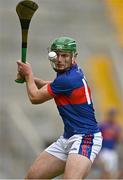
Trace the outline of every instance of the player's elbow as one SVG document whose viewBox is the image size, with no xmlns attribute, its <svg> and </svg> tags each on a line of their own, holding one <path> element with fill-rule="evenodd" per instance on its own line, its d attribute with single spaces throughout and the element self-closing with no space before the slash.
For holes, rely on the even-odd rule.
<svg viewBox="0 0 123 180">
<path fill-rule="evenodd" d="M 30 100 L 33 105 L 42 104 L 43 102 L 44 101 L 33 100 L 35 99 L 31 100 Z"/>
<path fill-rule="evenodd" d="M 31 94 L 29 97 L 32 104 L 41 104 L 53 98 L 49 93 L 42 93 L 38 94 L 40 93 L 34 93 L 36 94 Z"/>
<path fill-rule="evenodd" d="M 34 105 L 43 103 L 44 101 L 40 99 L 40 100 L 36 98 L 32 97 L 31 96 L 30 101 L 33 105 L 34 103 Z"/>
<path fill-rule="evenodd" d="M 36 100 L 32 99 L 34 100 L 30 99 L 30 102 L 34 105 L 39 104 Z"/>
</svg>

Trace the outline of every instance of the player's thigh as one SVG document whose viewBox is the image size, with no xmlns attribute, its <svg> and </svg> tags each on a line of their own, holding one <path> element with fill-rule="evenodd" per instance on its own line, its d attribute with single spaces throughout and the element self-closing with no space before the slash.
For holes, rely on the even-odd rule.
<svg viewBox="0 0 123 180">
<path fill-rule="evenodd" d="M 52 155 L 47 152 L 43 151 L 32 165 L 27 174 L 26 179 L 46 179 L 55 177 L 63 173 L 64 172 L 65 164 L 66 164 L 65 161 L 63 161 Z"/>
<path fill-rule="evenodd" d="M 85 177 L 88 173 L 91 167 L 92 163 L 88 158 L 79 154 L 69 154 L 66 164 L 64 176 L 64 179 L 81 179 Z"/>
</svg>

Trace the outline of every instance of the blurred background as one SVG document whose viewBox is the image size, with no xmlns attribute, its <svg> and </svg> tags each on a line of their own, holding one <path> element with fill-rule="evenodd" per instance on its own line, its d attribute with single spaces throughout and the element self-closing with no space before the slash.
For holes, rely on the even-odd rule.
<svg viewBox="0 0 123 180">
<path fill-rule="evenodd" d="M 32 65 L 35 76 L 39 77 L 45 80 L 53 80 L 55 73 L 51 68 L 47 56 L 47 50 L 52 40 L 60 36 L 69 36 L 75 38 L 78 45 L 78 63 L 84 71 L 92 91 L 92 96 L 94 103 L 96 116 L 98 122 L 102 122 L 105 117 L 105 115 L 110 108 L 114 108 L 118 111 L 117 123 L 122 129 L 123 121 L 123 39 L 123 0 L 34 0 L 38 3 L 39 8 L 32 19 L 30 26 L 28 40 L 28 47 L 27 58 Z M 41 105 L 33 105 L 29 102 L 26 91 L 25 84 L 18 84 L 14 82 L 17 70 L 16 61 L 20 59 L 21 37 L 21 32 L 19 20 L 16 11 L 16 6 L 19 0 L 0 0 L 0 178 L 19 179 L 24 177 L 28 169 L 38 154 L 61 134 L 63 130 L 62 121 L 58 114 L 55 103 L 52 100 Z M 122 178 L 123 163 L 122 150 L 123 152 L 122 141 L 117 144 L 117 150 L 119 157 L 120 170 L 118 169 L 120 175 L 116 178 Z M 100 176 L 101 170 L 100 166 L 95 163 L 89 177 L 98 179 Z"/>
</svg>

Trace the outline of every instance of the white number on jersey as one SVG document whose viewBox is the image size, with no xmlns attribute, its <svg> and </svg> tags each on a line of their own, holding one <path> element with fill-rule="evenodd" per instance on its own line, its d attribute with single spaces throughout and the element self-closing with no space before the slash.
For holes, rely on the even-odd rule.
<svg viewBox="0 0 123 180">
<path fill-rule="evenodd" d="M 82 81 L 84 85 L 86 98 L 87 98 L 87 103 L 90 104 L 91 104 L 91 101 L 88 89 L 87 84 L 85 79 L 83 77 Z"/>
</svg>

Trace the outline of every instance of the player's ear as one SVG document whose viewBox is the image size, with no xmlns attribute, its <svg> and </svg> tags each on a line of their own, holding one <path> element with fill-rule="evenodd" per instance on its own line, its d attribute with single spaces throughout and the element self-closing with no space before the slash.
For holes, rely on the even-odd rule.
<svg viewBox="0 0 123 180">
<path fill-rule="evenodd" d="M 74 58 L 76 58 L 78 54 L 77 52 L 75 53 L 74 54 Z"/>
<path fill-rule="evenodd" d="M 77 57 L 78 53 L 77 52 L 73 54 L 72 61 L 75 61 Z"/>
</svg>

